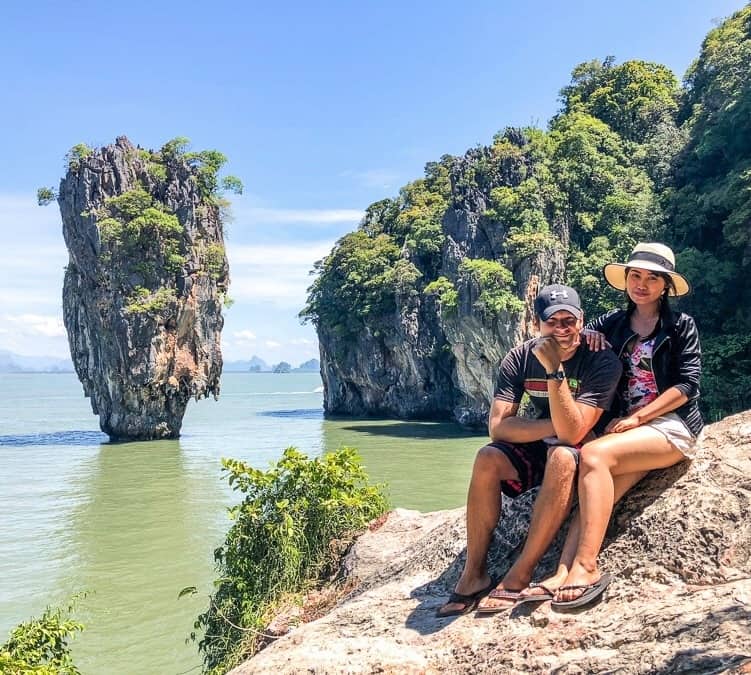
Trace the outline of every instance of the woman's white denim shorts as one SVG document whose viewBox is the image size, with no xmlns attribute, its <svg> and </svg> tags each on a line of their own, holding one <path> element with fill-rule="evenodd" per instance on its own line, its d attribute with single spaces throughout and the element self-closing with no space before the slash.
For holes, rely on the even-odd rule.
<svg viewBox="0 0 751 675">
<path fill-rule="evenodd" d="M 664 435 L 670 443 L 676 447 L 686 458 L 691 459 L 695 457 L 700 445 L 703 434 L 700 432 L 699 436 L 694 436 L 676 413 L 672 412 L 663 415 L 652 420 L 645 425 L 655 429 Z"/>
</svg>

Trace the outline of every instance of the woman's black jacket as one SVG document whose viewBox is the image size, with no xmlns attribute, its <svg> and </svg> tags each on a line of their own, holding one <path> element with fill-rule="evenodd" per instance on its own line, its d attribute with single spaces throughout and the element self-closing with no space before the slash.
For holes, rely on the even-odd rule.
<svg viewBox="0 0 751 675">
<path fill-rule="evenodd" d="M 701 369 L 701 350 L 697 328 L 692 317 L 680 312 L 666 312 L 661 318 L 653 352 L 652 366 L 659 394 L 674 386 L 687 396 L 688 401 L 673 412 L 679 415 L 694 436 L 698 435 L 704 425 L 698 404 Z M 626 343 L 637 334 L 630 327 L 629 314 L 626 310 L 618 309 L 601 316 L 588 324 L 587 328 L 596 330 L 604 334 L 620 358 Z M 614 411 L 625 416 L 626 410 Z"/>
</svg>

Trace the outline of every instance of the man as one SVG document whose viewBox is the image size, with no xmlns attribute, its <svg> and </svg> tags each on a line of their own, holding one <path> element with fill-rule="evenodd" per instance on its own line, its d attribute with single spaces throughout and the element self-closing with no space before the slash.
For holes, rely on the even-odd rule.
<svg viewBox="0 0 751 675">
<path fill-rule="evenodd" d="M 555 284 L 544 287 L 535 300 L 536 326 L 540 336 L 511 350 L 502 361 L 488 425 L 491 442 L 478 451 L 472 472 L 467 501 L 467 557 L 463 571 L 449 600 L 436 612 L 439 617 L 454 616 L 475 610 L 488 613 L 506 610 L 513 606 L 530 581 L 534 569 L 562 524 L 572 505 L 578 458 L 578 447 L 611 403 L 623 368 L 613 350 L 591 351 L 579 337 L 583 326 L 583 313 L 577 292 L 570 287 Z M 501 493 L 513 498 L 538 485 L 541 487 L 533 510 L 529 533 L 520 556 L 495 589 L 487 570 L 487 555 L 493 532 L 501 513 Z M 524 392 L 528 395 L 536 413 L 534 419 L 518 417 L 517 412 Z"/>
</svg>

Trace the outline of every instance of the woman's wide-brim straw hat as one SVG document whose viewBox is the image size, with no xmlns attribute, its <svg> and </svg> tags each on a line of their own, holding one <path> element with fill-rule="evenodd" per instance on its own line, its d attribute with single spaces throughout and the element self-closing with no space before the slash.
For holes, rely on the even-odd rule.
<svg viewBox="0 0 751 675">
<path fill-rule="evenodd" d="M 622 291 L 626 289 L 625 268 L 636 268 L 669 274 L 675 285 L 675 293 L 671 290 L 670 295 L 681 296 L 690 293 L 691 288 L 687 279 L 675 271 L 675 257 L 672 250 L 668 246 L 657 243 L 640 243 L 635 246 L 626 263 L 609 263 L 603 269 L 603 273 L 608 283 L 613 287 Z"/>
</svg>

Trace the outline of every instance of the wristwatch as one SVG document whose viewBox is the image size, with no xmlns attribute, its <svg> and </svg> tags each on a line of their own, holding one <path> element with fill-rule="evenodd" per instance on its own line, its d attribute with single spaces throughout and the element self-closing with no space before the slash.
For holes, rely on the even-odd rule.
<svg viewBox="0 0 751 675">
<path fill-rule="evenodd" d="M 550 380 L 563 381 L 565 378 L 565 374 L 562 369 L 551 373 L 546 373 L 545 379 Z"/>
</svg>

